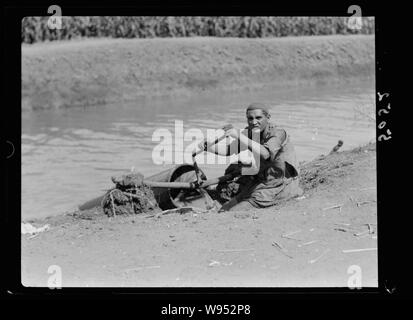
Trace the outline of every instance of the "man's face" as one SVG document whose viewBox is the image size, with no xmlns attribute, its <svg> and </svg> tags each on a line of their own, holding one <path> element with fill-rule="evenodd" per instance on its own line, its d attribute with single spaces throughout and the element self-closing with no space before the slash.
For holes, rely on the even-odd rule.
<svg viewBox="0 0 413 320">
<path fill-rule="evenodd" d="M 264 131 L 268 123 L 269 117 L 265 115 L 265 113 L 260 109 L 257 109 L 253 110 L 249 110 L 247 113 L 247 119 L 248 125 L 250 129 L 259 128 L 261 133 L 262 132 Z"/>
</svg>

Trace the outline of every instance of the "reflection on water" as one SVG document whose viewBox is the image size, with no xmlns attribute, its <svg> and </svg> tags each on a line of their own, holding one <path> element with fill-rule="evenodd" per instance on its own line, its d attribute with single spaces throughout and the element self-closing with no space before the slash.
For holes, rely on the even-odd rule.
<svg viewBox="0 0 413 320">
<path fill-rule="evenodd" d="M 343 150 L 358 146 L 375 139 L 375 124 L 357 111 L 368 112 L 373 118 L 375 100 L 373 84 L 361 84 L 331 87 L 331 86 L 269 90 L 216 95 L 198 95 L 191 98 L 181 99 L 169 98 L 145 99 L 131 103 L 49 111 L 24 112 L 22 118 L 22 219 L 58 214 L 71 209 L 83 202 L 103 193 L 105 189 L 111 187 L 110 177 L 127 171 L 133 167 L 147 177 L 170 167 L 170 165 L 155 165 L 152 160 L 152 149 L 160 143 L 152 140 L 152 135 L 157 128 L 168 128 L 173 134 L 175 120 L 183 121 L 184 130 L 199 128 L 206 136 L 206 130 L 219 128 L 228 122 L 239 128 L 245 127 L 245 107 L 249 102 L 259 101 L 268 102 L 271 106 L 272 121 L 286 129 L 290 134 L 300 161 L 310 160 L 320 154 L 327 154 L 340 138 L 344 141 Z M 214 177 L 223 173 L 225 165 L 204 165 L 200 167 L 205 171 L 208 177 Z M 184 142 L 184 148 L 191 143 Z M 200 155 L 200 164 L 204 158 Z"/>
</svg>

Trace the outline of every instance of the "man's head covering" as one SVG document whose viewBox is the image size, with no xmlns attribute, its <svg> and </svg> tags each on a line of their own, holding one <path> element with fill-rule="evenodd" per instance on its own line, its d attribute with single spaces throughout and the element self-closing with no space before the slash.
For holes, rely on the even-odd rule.
<svg viewBox="0 0 413 320">
<path fill-rule="evenodd" d="M 246 110 L 246 113 L 248 113 L 248 111 L 259 109 L 263 111 L 265 115 L 269 116 L 269 110 L 267 106 L 263 103 L 256 102 L 249 105 Z"/>
</svg>

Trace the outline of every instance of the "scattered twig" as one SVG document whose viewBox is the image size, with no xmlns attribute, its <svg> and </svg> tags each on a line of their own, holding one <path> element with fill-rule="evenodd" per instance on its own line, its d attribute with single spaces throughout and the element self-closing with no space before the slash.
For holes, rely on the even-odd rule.
<svg viewBox="0 0 413 320">
<path fill-rule="evenodd" d="M 373 234 L 374 232 L 373 228 L 372 228 L 371 224 L 367 224 L 369 230 L 369 234 Z"/>
<path fill-rule="evenodd" d="M 377 202 L 374 200 L 369 200 L 371 201 L 366 201 L 358 202 L 356 203 L 357 207 L 358 207 L 365 204 Z"/>
<path fill-rule="evenodd" d="M 177 213 L 183 214 L 189 212 L 201 213 L 205 213 L 209 211 L 205 210 L 195 207 L 182 207 L 178 208 L 165 210 L 161 212 L 151 215 L 146 216 L 149 218 L 152 217 L 160 218 L 160 216 L 173 213 Z"/>
<path fill-rule="evenodd" d="M 331 250 L 329 249 L 328 249 L 324 251 L 321 255 L 316 258 L 309 261 L 310 264 L 312 264 L 316 262 L 321 258 L 327 253 Z"/>
<path fill-rule="evenodd" d="M 286 249 L 284 248 L 279 244 L 275 241 L 273 241 L 272 245 L 278 247 L 280 249 L 283 254 L 292 259 L 293 257 L 288 254 Z"/>
<path fill-rule="evenodd" d="M 314 240 L 312 241 L 311 241 L 301 244 L 298 245 L 298 247 L 300 247 L 312 244 L 317 242 L 320 240 Z"/>
<path fill-rule="evenodd" d="M 282 250 L 283 250 L 283 247 L 275 241 L 273 241 L 272 245 L 277 247 Z"/>
<path fill-rule="evenodd" d="M 301 230 L 297 230 L 295 231 L 289 232 L 280 236 L 283 238 L 284 238 L 297 241 L 301 241 L 301 240 L 296 238 L 290 237 L 290 236 L 298 233 L 302 231 Z"/>
<path fill-rule="evenodd" d="M 369 233 L 369 230 L 365 230 L 367 231 L 363 231 L 358 233 L 354 233 L 354 236 L 358 236 L 358 237 L 366 234 Z"/>
<path fill-rule="evenodd" d="M 343 253 L 350 253 L 357 252 L 370 251 L 374 251 L 378 249 L 376 248 L 365 248 L 361 249 L 356 249 L 342 250 Z"/>
<path fill-rule="evenodd" d="M 252 251 L 256 249 L 253 248 L 249 248 L 251 249 L 231 249 L 217 250 L 217 252 L 225 253 L 228 252 L 237 252 Z"/>
<path fill-rule="evenodd" d="M 220 262 L 218 261 L 212 260 L 210 264 L 209 262 L 209 266 L 221 265 L 220 264 Z"/>
<path fill-rule="evenodd" d="M 329 207 L 324 208 L 321 210 L 325 211 L 326 210 L 339 208 L 341 212 L 341 206 L 342 208 L 343 204 L 338 204 L 340 205 L 336 205 Z"/>
<path fill-rule="evenodd" d="M 290 235 L 296 234 L 300 232 L 301 232 L 301 230 L 298 230 L 294 231 L 286 233 L 280 237 L 285 237 L 292 236 Z"/>
<path fill-rule="evenodd" d="M 219 266 L 221 265 L 226 266 L 230 266 L 234 263 L 232 262 L 227 263 L 223 262 L 222 263 L 220 262 L 215 260 L 211 260 L 211 263 L 209 263 L 209 266 Z"/>
<path fill-rule="evenodd" d="M 155 266 L 145 266 L 133 268 L 125 269 L 124 272 L 138 271 L 144 269 L 150 269 L 159 268 L 162 266 L 157 265 Z"/>
<path fill-rule="evenodd" d="M 364 238 L 370 235 L 367 233 L 365 234 L 364 234 L 358 238 Z"/>
<path fill-rule="evenodd" d="M 286 239 L 298 241 L 302 241 L 301 240 L 296 238 L 285 236 L 282 235 L 281 237 Z"/>
</svg>

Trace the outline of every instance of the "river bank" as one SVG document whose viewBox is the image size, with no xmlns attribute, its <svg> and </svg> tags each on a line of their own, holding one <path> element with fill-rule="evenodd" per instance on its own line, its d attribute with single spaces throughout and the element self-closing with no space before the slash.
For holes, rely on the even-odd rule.
<svg viewBox="0 0 413 320">
<path fill-rule="evenodd" d="M 157 39 L 101 39 L 66 41 L 28 45 L 22 45 L 22 110 L 50 109 L 79 106 L 101 105 L 109 103 L 120 103 L 144 97 L 165 96 L 190 96 L 205 92 L 252 90 L 268 86 L 316 85 L 334 82 L 347 81 L 356 78 L 374 78 L 375 58 L 374 35 L 323 36 L 275 38 L 254 39 L 197 37 L 191 38 Z"/>
<path fill-rule="evenodd" d="M 350 266 L 359 266 L 362 271 L 362 287 L 376 287 L 378 282 L 377 256 L 376 144 L 370 144 L 363 147 L 324 156 L 302 164 L 301 184 L 305 191 L 304 198 L 290 200 L 271 208 L 246 212 L 169 214 L 157 218 L 144 215 L 105 217 L 99 209 L 28 221 L 35 226 L 50 225 L 50 229 L 35 236 L 22 235 L 22 283 L 26 286 L 47 286 L 49 265 L 58 265 L 62 269 L 62 286 L 116 286 L 144 287 L 149 286 L 208 286 L 253 286 L 273 287 L 284 286 L 320 286 L 347 287 L 349 278 L 354 271 L 349 272 Z M 356 251 L 359 249 L 371 249 L 367 251 Z"/>
</svg>

